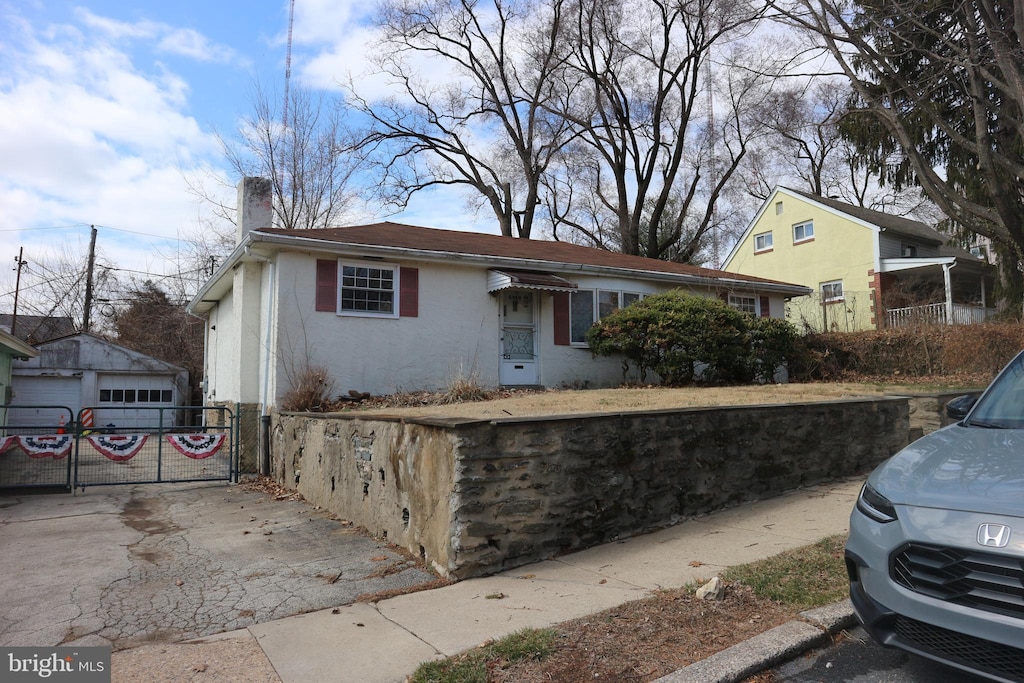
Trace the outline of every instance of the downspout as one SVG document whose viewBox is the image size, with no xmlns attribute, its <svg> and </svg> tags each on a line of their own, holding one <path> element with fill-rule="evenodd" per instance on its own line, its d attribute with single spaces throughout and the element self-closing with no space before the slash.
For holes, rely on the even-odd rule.
<svg viewBox="0 0 1024 683">
<path fill-rule="evenodd" d="M 946 320 L 949 325 L 954 324 L 953 315 L 953 305 L 951 279 L 950 271 L 956 264 L 955 260 L 951 263 L 942 265 L 943 269 L 946 303 Z"/>
</svg>

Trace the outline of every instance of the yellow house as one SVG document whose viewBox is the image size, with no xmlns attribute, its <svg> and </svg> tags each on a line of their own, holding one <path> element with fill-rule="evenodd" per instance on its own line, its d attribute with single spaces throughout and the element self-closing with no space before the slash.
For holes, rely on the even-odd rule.
<svg viewBox="0 0 1024 683">
<path fill-rule="evenodd" d="M 801 284 L 812 289 L 813 295 L 791 299 L 787 304 L 787 318 L 797 326 L 813 330 L 849 331 L 898 326 L 915 322 L 968 323 L 983 320 L 993 312 L 987 305 L 993 285 L 993 269 L 982 259 L 946 243 L 946 238 L 926 224 L 779 186 L 764 202 L 721 267 L 724 271 Z"/>
</svg>

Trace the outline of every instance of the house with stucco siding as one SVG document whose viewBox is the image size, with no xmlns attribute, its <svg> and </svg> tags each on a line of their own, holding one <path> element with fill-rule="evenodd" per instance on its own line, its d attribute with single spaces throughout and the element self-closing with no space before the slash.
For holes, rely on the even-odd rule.
<svg viewBox="0 0 1024 683">
<path fill-rule="evenodd" d="M 651 294 L 676 289 L 703 296 L 718 297 L 754 315 L 783 317 L 787 298 L 807 294 L 806 288 L 778 281 L 610 252 L 566 243 L 435 229 L 387 222 L 319 230 L 272 229 L 269 182 L 248 177 L 240 183 L 237 246 L 188 306 L 190 312 L 207 318 L 204 388 L 207 403 L 239 403 L 255 414 L 268 415 L 308 368 L 325 370 L 338 392 L 382 394 L 404 391 L 443 389 L 457 379 L 470 379 L 484 387 L 597 387 L 617 385 L 623 381 L 622 359 L 594 357 L 586 345 L 584 333 L 599 317 Z"/>
<path fill-rule="evenodd" d="M 948 243 L 948 239 L 925 223 L 778 186 L 761 206 L 721 267 L 729 273 L 784 280 L 811 288 L 811 296 L 791 299 L 787 305 L 787 317 L 798 326 L 816 330 L 855 331 L 923 322 L 966 323 L 983 321 L 994 312 L 991 308 L 994 270 L 985 260 Z"/>
</svg>

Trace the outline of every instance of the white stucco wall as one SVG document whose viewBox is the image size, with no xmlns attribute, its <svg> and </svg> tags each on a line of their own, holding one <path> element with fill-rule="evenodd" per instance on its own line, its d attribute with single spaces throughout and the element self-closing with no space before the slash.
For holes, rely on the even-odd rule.
<svg viewBox="0 0 1024 683">
<path fill-rule="evenodd" d="M 232 390 L 232 385 L 237 385 L 236 378 L 240 370 L 240 362 L 233 350 L 235 345 L 232 340 L 238 335 L 236 317 L 233 313 L 234 299 L 230 290 L 209 313 L 207 328 L 207 341 L 206 396 L 208 401 L 239 401 L 237 389 Z"/>
<path fill-rule="evenodd" d="M 307 367 L 324 367 L 334 383 L 333 396 L 355 391 L 377 395 L 404 391 L 442 390 L 461 377 L 470 378 L 483 387 L 495 387 L 501 382 L 500 295 L 487 292 L 487 268 L 453 262 L 342 260 L 370 265 L 387 265 L 419 269 L 418 317 L 362 317 L 315 310 L 316 259 L 338 260 L 326 254 L 281 251 L 270 261 L 248 261 L 233 274 L 233 287 L 210 312 L 207 369 L 207 401 L 240 401 L 276 407 Z M 552 387 L 602 387 L 619 385 L 624 379 L 621 359 L 594 357 L 587 347 L 555 345 L 553 299 L 549 291 L 536 291 L 537 384 Z M 674 288 L 664 282 L 573 275 L 580 289 L 620 291 L 651 294 Z M 783 316 L 783 298 L 771 296 L 771 315 Z M 707 290 L 690 290 L 691 294 L 716 296 Z M 625 380 L 639 380 L 632 367 Z"/>
<path fill-rule="evenodd" d="M 486 270 L 455 265 L 404 261 L 395 265 L 419 269 L 418 317 L 387 318 L 351 316 L 315 311 L 315 255 L 283 252 L 278 256 L 278 317 L 276 328 L 278 356 L 270 394 L 280 398 L 292 385 L 292 380 L 306 365 L 326 367 L 335 382 L 335 390 L 342 395 L 350 390 L 377 394 L 426 389 L 440 389 L 459 376 L 474 376 L 479 384 L 492 387 L 498 383 L 498 304 L 486 290 Z M 367 265 L 378 265 L 382 262 L 367 261 Z"/>
</svg>

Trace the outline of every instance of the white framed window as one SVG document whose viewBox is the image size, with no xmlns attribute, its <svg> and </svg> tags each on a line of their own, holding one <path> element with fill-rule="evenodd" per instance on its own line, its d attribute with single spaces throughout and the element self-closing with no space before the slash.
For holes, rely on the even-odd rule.
<svg viewBox="0 0 1024 683">
<path fill-rule="evenodd" d="M 575 345 L 586 345 L 586 333 L 595 322 L 619 309 L 640 300 L 646 295 L 641 293 L 610 290 L 576 290 L 570 294 L 570 344 Z"/>
<path fill-rule="evenodd" d="M 813 221 L 806 221 L 806 222 L 795 224 L 793 227 L 793 239 L 794 243 L 808 241 L 814 238 L 814 230 Z"/>
<path fill-rule="evenodd" d="M 598 306 L 598 320 L 612 313 L 620 307 L 620 292 L 616 291 L 598 290 L 597 300 Z"/>
<path fill-rule="evenodd" d="M 824 303 L 835 302 L 844 300 L 843 285 L 842 279 L 834 281 L 822 283 L 820 287 L 821 295 L 821 301 Z"/>
<path fill-rule="evenodd" d="M 747 313 L 753 316 L 757 316 L 757 310 L 755 297 L 743 295 L 729 294 L 728 299 L 728 305 L 742 312 Z"/>
<path fill-rule="evenodd" d="M 775 203 L 775 211 L 776 215 L 781 215 L 783 212 L 783 201 L 779 201 Z"/>
<path fill-rule="evenodd" d="M 773 248 L 773 235 L 771 231 L 758 234 L 754 236 L 755 244 L 755 253 L 758 252 L 770 250 Z"/>
<path fill-rule="evenodd" d="M 389 264 L 341 263 L 340 298 L 340 312 L 344 315 L 353 315 L 379 317 L 398 317 L 399 267 Z"/>
<path fill-rule="evenodd" d="M 570 343 L 585 345 L 586 341 L 585 335 L 595 321 L 594 308 L 594 298 L 595 292 L 591 290 L 578 290 L 572 292 L 570 296 Z"/>
</svg>

